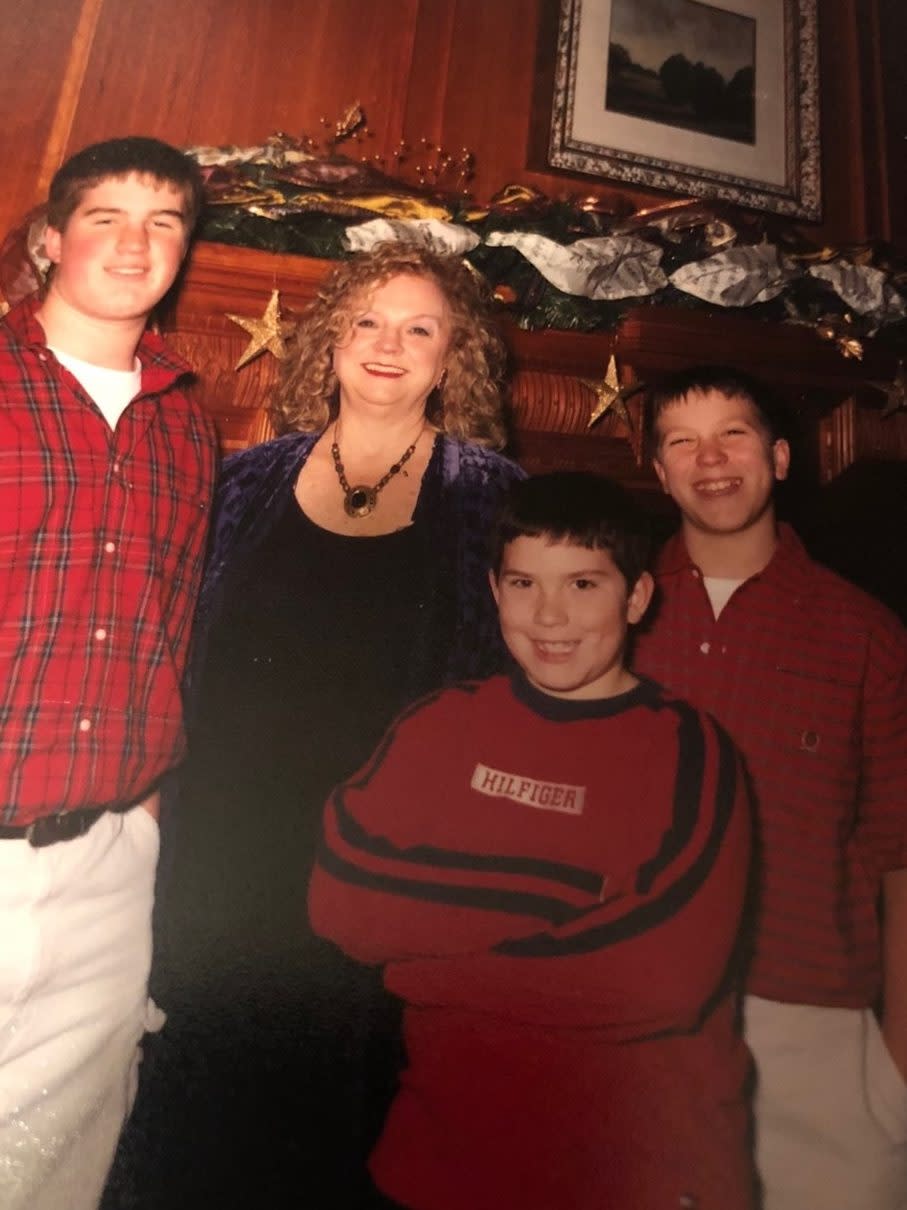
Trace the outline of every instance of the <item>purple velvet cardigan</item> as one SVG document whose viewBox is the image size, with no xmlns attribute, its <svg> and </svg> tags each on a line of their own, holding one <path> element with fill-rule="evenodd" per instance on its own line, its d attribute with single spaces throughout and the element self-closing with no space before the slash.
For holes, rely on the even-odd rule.
<svg viewBox="0 0 907 1210">
<path fill-rule="evenodd" d="M 409 670 L 409 682 L 413 696 L 456 680 L 483 677 L 500 669 L 505 654 L 487 578 L 486 538 L 497 505 L 511 481 L 525 477 L 523 471 L 509 459 L 476 444 L 441 435 L 437 440 L 424 477 L 414 517 L 426 539 L 426 558 L 431 569 L 431 599 L 439 617 L 456 619 L 454 629 L 439 666 L 436 642 L 431 642 L 431 618 L 415 638 Z M 218 487 L 207 571 L 197 612 L 192 681 L 196 686 L 211 626 L 218 616 L 230 584 L 231 573 L 266 538 L 293 499 L 293 486 L 319 435 L 315 434 L 290 434 L 238 453 L 226 460 Z M 300 642 L 312 642 L 312 636 L 300 635 Z"/>
</svg>

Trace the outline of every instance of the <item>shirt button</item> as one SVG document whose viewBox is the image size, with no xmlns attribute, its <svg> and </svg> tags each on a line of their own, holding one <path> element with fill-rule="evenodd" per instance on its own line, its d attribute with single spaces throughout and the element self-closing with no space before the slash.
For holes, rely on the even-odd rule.
<svg viewBox="0 0 907 1210">
<path fill-rule="evenodd" d="M 700 651 L 704 654 L 708 654 L 710 650 L 710 643 L 707 641 L 703 641 L 700 646 Z"/>
<path fill-rule="evenodd" d="M 84 718 L 79 721 L 78 727 L 79 731 L 84 733 L 90 731 L 92 726 L 91 719 Z"/>
<path fill-rule="evenodd" d="M 116 551 L 116 546 L 113 541 L 109 541 L 104 544 L 104 549 L 106 553 L 112 553 Z"/>
<path fill-rule="evenodd" d="M 700 579 L 700 574 L 698 568 L 693 568 L 691 573 L 693 578 Z"/>
<path fill-rule="evenodd" d="M 119 475 L 121 467 L 119 462 L 114 462 L 112 468 L 113 474 Z"/>
<path fill-rule="evenodd" d="M 94 634 L 94 638 L 99 641 L 104 641 L 107 637 L 107 630 L 102 627 L 95 630 Z"/>
</svg>

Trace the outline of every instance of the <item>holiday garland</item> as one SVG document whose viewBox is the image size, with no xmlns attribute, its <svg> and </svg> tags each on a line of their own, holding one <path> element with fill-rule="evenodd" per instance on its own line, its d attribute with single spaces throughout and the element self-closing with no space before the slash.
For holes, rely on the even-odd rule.
<svg viewBox="0 0 907 1210">
<path fill-rule="evenodd" d="M 401 143 L 391 173 L 373 159 L 338 154 L 339 144 L 368 134 L 361 107 L 350 106 L 323 141 L 277 134 L 255 147 L 194 147 L 187 150 L 199 162 L 205 178 L 207 202 L 198 233 L 202 240 L 325 259 L 339 259 L 387 238 L 412 240 L 465 256 L 489 281 L 500 304 L 525 329 L 613 330 L 632 307 L 668 304 L 697 310 L 734 310 L 760 320 L 805 324 L 836 346 L 844 357 L 862 357 L 865 340 L 900 359 L 892 384 L 878 384 L 888 397 L 886 412 L 906 406 L 903 359 L 907 353 L 907 265 L 881 243 L 819 248 L 786 219 L 743 211 L 726 203 L 683 199 L 635 212 L 594 197 L 552 200 L 533 188 L 510 184 L 480 208 L 464 190 L 472 170 L 472 155 L 464 148 L 456 157 L 423 140 L 416 152 Z M 47 268 L 42 259 L 43 220 L 40 216 L 6 240 L 0 256 L 0 293 L 11 302 Z"/>
<path fill-rule="evenodd" d="M 416 165 L 417 183 L 403 181 L 400 155 L 395 177 L 370 162 L 318 150 L 312 142 L 276 135 L 257 148 L 190 148 L 206 172 L 209 201 L 201 226 L 201 239 L 328 259 L 341 258 L 384 238 L 412 239 L 462 254 L 487 277 L 501 303 L 522 327 L 590 331 L 614 328 L 631 307 L 668 304 L 695 309 L 734 309 L 759 319 L 807 324 L 848 357 L 860 357 L 866 338 L 902 356 L 907 346 L 907 268 L 882 244 L 818 248 L 785 219 L 744 212 L 724 203 L 682 200 L 634 213 L 616 213 L 595 199 L 555 201 L 526 186 L 510 185 L 480 208 L 461 192 L 444 191 L 444 173 L 466 177 L 470 158 L 465 152 L 456 160 L 425 143 L 422 159 L 435 155 L 433 166 Z M 351 106 L 346 123 L 354 131 L 361 111 Z"/>
</svg>

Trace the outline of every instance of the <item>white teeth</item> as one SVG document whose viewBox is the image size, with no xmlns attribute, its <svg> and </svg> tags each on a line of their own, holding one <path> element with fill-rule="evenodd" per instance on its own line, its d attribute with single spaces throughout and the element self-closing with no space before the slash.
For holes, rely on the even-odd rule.
<svg viewBox="0 0 907 1210">
<path fill-rule="evenodd" d="M 706 494 L 717 494 L 727 490 L 737 485 L 740 481 L 733 478 L 697 483 L 697 490 Z"/>
<path fill-rule="evenodd" d="M 576 645 L 574 641 L 546 641 L 538 640 L 537 645 L 544 651 L 552 653 L 565 653 L 571 651 Z"/>
<path fill-rule="evenodd" d="M 404 372 L 402 368 L 386 365 L 379 363 L 365 363 L 364 368 L 369 371 L 376 372 L 388 375 L 402 376 Z"/>
</svg>

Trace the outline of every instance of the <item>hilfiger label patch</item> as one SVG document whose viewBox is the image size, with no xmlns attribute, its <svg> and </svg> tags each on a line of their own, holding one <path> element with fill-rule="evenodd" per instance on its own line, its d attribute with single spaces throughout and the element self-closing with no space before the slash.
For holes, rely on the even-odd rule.
<svg viewBox="0 0 907 1210">
<path fill-rule="evenodd" d="M 552 810 L 578 816 L 583 810 L 586 790 L 584 786 L 548 782 L 528 778 L 491 768 L 479 762 L 473 772 L 470 784 L 472 789 L 491 797 L 504 797 L 539 809 Z"/>
</svg>

